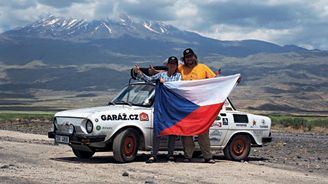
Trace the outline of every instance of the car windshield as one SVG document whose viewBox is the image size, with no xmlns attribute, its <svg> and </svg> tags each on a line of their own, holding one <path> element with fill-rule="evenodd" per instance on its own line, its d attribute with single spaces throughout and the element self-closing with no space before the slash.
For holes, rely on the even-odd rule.
<svg viewBox="0 0 328 184">
<path fill-rule="evenodd" d="M 148 106 L 148 107 L 152 105 L 154 97 L 154 94 L 155 86 L 150 84 L 133 84 L 124 88 L 118 95 L 118 96 L 113 99 L 111 103 L 114 104 L 124 104 L 131 105 L 144 106 Z"/>
</svg>

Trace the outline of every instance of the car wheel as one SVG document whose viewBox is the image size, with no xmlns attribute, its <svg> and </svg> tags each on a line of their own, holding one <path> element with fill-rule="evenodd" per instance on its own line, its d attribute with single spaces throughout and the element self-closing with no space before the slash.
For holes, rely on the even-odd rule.
<svg viewBox="0 0 328 184">
<path fill-rule="evenodd" d="M 241 134 L 239 135 L 234 136 L 227 146 L 226 146 L 224 150 L 224 154 L 227 159 L 236 161 L 245 160 L 249 156 L 251 145 L 249 136 Z"/>
<path fill-rule="evenodd" d="M 223 152 L 224 150 L 224 156 L 227 158 L 225 159 L 232 160 L 229 150 L 229 146 L 228 145 L 224 148 Z"/>
<path fill-rule="evenodd" d="M 76 149 L 72 149 L 74 154 L 75 154 L 76 157 L 82 159 L 86 159 L 91 158 L 94 154 L 96 152 L 91 152 L 78 150 Z"/>
<path fill-rule="evenodd" d="M 134 160 L 137 154 L 138 148 L 138 136 L 137 132 L 133 129 L 131 128 L 129 128 L 121 132 L 114 138 L 113 147 L 113 153 L 114 159 L 118 162 L 130 162 Z"/>
</svg>

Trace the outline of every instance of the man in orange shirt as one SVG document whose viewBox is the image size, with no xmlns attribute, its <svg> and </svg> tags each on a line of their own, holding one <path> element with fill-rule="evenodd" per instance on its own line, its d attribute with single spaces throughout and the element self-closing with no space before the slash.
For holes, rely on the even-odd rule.
<svg viewBox="0 0 328 184">
<path fill-rule="evenodd" d="M 182 59 L 184 63 L 184 65 L 180 65 L 178 69 L 181 74 L 182 78 L 182 80 L 196 80 L 203 79 L 212 78 L 216 76 L 215 74 L 207 65 L 198 63 L 197 56 L 193 51 L 191 48 L 188 48 L 184 50 Z M 209 130 L 206 131 L 206 132 L 200 135 L 198 135 L 198 142 L 206 163 L 215 163 L 215 160 L 213 160 L 212 155 L 210 148 Z M 182 137 L 182 141 L 184 148 L 185 162 L 190 162 L 192 157 L 193 153 L 195 147 L 193 139 L 193 136 L 184 136 Z"/>
</svg>

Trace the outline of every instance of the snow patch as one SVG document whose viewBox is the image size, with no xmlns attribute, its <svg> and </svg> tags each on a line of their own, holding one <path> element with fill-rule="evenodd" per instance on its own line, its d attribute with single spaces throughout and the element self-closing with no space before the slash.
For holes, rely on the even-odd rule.
<svg viewBox="0 0 328 184">
<path fill-rule="evenodd" d="M 75 19 L 71 20 L 68 24 L 68 26 L 70 26 L 74 24 L 74 23 L 78 21 L 77 19 Z"/>
<path fill-rule="evenodd" d="M 67 25 L 68 30 L 69 29 L 75 26 L 78 22 L 78 20 L 76 19 L 72 19 L 74 20 L 69 21 Z"/>
<path fill-rule="evenodd" d="M 159 33 L 159 32 L 151 28 L 151 22 L 149 22 L 149 26 L 145 21 L 144 26 L 145 28 L 153 32 L 158 33 Z"/>
<path fill-rule="evenodd" d="M 57 18 L 51 20 L 45 24 L 43 25 L 45 26 L 52 25 L 59 21 L 61 19 Z"/>
<path fill-rule="evenodd" d="M 63 28 L 66 24 L 67 26 L 67 20 L 64 20 L 62 24 L 62 26 Z"/>
<path fill-rule="evenodd" d="M 167 28 L 160 26 L 160 29 L 162 33 L 166 33 L 168 31 Z"/>
<path fill-rule="evenodd" d="M 111 28 L 105 23 L 102 24 L 107 28 L 109 33 L 111 34 L 112 32 Z"/>
</svg>

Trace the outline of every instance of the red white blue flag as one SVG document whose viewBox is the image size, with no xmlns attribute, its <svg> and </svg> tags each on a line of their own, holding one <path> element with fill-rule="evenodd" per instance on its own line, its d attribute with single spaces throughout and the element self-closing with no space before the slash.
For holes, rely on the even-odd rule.
<svg viewBox="0 0 328 184">
<path fill-rule="evenodd" d="M 226 99 L 235 86 L 240 74 L 235 75 L 199 80 L 166 82 L 163 84 L 157 84 L 156 87 L 154 114 L 154 127 L 156 135 L 180 135 L 185 136 L 198 135 L 206 132 L 217 117 Z"/>
</svg>

